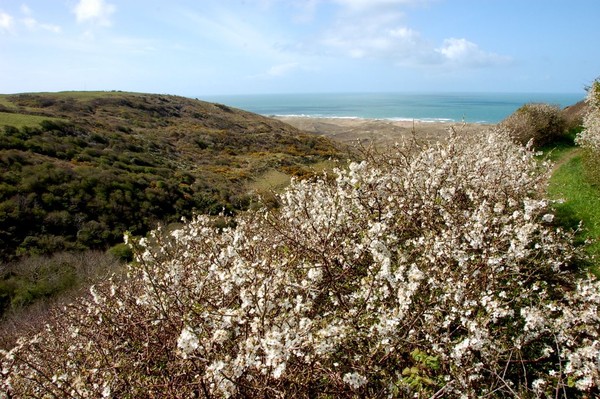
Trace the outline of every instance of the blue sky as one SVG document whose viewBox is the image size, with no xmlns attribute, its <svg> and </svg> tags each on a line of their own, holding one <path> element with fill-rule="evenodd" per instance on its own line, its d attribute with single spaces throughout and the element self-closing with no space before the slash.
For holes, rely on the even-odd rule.
<svg viewBox="0 0 600 399">
<path fill-rule="evenodd" d="M 73 90 L 117 90 L 177 94 L 196 97 L 225 94 L 352 92 L 579 92 L 600 75 L 600 54 L 597 43 L 600 38 L 600 0 L 185 0 L 0 0 L 0 93 Z"/>
</svg>

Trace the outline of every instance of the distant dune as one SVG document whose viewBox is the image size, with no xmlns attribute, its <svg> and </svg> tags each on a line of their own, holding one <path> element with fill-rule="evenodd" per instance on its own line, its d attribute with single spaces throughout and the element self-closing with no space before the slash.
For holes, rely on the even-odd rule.
<svg viewBox="0 0 600 399">
<path fill-rule="evenodd" d="M 278 119 L 304 131 L 322 135 L 343 143 L 350 144 L 359 141 L 364 144 L 369 143 L 379 146 L 393 145 L 394 143 L 413 136 L 426 141 L 438 140 L 447 136 L 450 128 L 465 133 L 481 132 L 493 125 L 485 124 L 468 124 L 448 122 L 400 121 L 373 119 L 347 118 L 322 118 L 300 117 L 276 117 Z"/>
</svg>

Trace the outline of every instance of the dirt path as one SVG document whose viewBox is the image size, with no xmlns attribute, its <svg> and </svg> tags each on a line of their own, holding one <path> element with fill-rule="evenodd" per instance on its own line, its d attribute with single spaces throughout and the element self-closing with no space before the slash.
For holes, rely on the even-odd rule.
<svg viewBox="0 0 600 399">
<path fill-rule="evenodd" d="M 561 167 L 575 157 L 581 154 L 581 148 L 577 147 L 573 147 L 560 157 L 554 164 L 552 168 L 552 174 L 553 174 Z"/>
</svg>

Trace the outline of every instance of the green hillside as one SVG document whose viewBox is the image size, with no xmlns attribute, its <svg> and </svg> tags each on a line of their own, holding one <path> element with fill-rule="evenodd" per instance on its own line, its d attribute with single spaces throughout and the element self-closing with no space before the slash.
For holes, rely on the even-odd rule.
<svg viewBox="0 0 600 399">
<path fill-rule="evenodd" d="M 12 260 L 24 254 L 46 254 L 65 250 L 104 249 L 120 241 L 125 230 L 142 236 L 159 222 L 171 223 L 195 212 L 216 214 L 222 212 L 231 213 L 248 207 L 257 194 L 253 187 L 267 187 L 270 176 L 310 175 L 312 167 L 341 154 L 331 142 L 324 138 L 304 133 L 282 122 L 221 105 L 175 96 L 114 92 L 63 92 L 8 95 L 0 95 L 0 260 Z"/>
</svg>

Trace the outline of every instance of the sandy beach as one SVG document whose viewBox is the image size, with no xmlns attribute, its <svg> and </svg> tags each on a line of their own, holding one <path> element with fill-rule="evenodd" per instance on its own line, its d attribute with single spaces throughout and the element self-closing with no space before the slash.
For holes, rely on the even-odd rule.
<svg viewBox="0 0 600 399">
<path fill-rule="evenodd" d="M 482 124 L 465 124 L 457 122 L 433 122 L 414 120 L 416 121 L 397 121 L 377 119 L 345 118 L 285 117 L 275 118 L 305 131 L 327 136 L 337 141 L 348 144 L 358 141 L 364 144 L 372 144 L 376 146 L 392 145 L 397 142 L 415 135 L 418 139 L 428 141 L 441 139 L 448 135 L 449 129 L 453 128 L 458 131 L 466 134 L 479 132 L 488 129 L 494 125 Z"/>
</svg>

